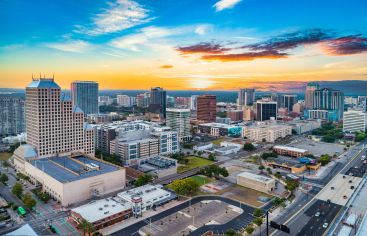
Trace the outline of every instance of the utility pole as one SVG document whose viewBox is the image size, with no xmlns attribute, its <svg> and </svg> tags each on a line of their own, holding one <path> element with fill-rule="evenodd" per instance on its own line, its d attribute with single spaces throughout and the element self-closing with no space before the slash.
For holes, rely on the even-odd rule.
<svg viewBox="0 0 367 236">
<path fill-rule="evenodd" d="M 266 214 L 266 235 L 269 236 L 269 227 L 268 229 L 269 223 L 269 212 L 267 209 Z"/>
</svg>

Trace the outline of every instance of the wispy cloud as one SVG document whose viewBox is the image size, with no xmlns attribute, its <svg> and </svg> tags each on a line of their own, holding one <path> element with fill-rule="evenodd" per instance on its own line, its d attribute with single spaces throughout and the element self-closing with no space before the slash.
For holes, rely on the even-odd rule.
<svg viewBox="0 0 367 236">
<path fill-rule="evenodd" d="M 116 0 L 115 2 L 109 3 L 109 7 L 101 10 L 103 11 L 97 14 L 92 18 L 92 22 L 90 25 L 86 26 L 77 25 L 75 32 L 81 33 L 93 36 L 95 36 L 117 32 L 139 25 L 149 22 L 155 18 L 149 17 L 149 10 L 135 1 L 131 0 Z"/>
<path fill-rule="evenodd" d="M 209 24 L 204 24 L 196 26 L 195 31 L 196 34 L 200 35 L 204 35 L 208 33 L 208 31 L 210 31 L 211 30 L 213 26 Z"/>
<path fill-rule="evenodd" d="M 327 54 L 334 55 L 349 55 L 362 53 L 367 52 L 367 37 L 363 37 L 360 35 L 352 35 L 350 36 L 342 37 L 330 40 L 322 44 L 323 49 L 325 50 Z"/>
<path fill-rule="evenodd" d="M 151 26 L 150 27 L 146 27 L 142 29 L 141 29 L 139 33 L 133 34 L 126 36 L 117 38 L 111 41 L 109 44 L 114 47 L 124 49 L 129 49 L 133 51 L 140 51 L 140 50 L 139 46 L 143 45 L 149 41 L 149 40 L 159 38 L 165 37 L 171 35 L 171 31 L 168 29 L 159 27 Z"/>
<path fill-rule="evenodd" d="M 206 42 L 204 42 L 193 45 L 189 46 L 185 46 L 177 47 L 176 50 L 182 54 L 192 54 L 199 53 L 208 54 L 206 53 L 213 54 L 221 54 L 225 52 L 231 50 L 227 48 L 218 43 Z"/>
<path fill-rule="evenodd" d="M 85 41 L 79 40 L 69 40 L 69 41 L 57 43 L 49 43 L 45 44 L 45 46 L 50 48 L 58 50 L 67 52 L 82 53 L 87 51 L 91 49 L 92 47 L 93 46 L 89 43 Z"/>
<path fill-rule="evenodd" d="M 232 8 L 237 4 L 243 0 L 221 0 L 217 2 L 212 6 L 216 9 L 217 13 L 218 12 L 223 10 Z"/>
</svg>

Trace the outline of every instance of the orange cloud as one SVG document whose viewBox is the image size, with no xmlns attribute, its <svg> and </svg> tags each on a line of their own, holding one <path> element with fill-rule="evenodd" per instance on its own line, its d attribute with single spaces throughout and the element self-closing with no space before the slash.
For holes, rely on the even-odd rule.
<svg viewBox="0 0 367 236">
<path fill-rule="evenodd" d="M 169 69 L 175 67 L 172 65 L 163 65 L 158 68 L 165 69 Z"/>
<path fill-rule="evenodd" d="M 221 62 L 240 61 L 250 61 L 252 60 L 261 58 L 266 59 L 272 59 L 287 58 L 288 54 L 286 53 L 282 53 L 275 51 L 263 51 L 259 52 L 249 52 L 234 54 L 223 54 L 215 55 L 217 54 L 209 55 L 202 55 L 201 59 L 210 61 L 214 60 L 223 61 Z"/>
</svg>

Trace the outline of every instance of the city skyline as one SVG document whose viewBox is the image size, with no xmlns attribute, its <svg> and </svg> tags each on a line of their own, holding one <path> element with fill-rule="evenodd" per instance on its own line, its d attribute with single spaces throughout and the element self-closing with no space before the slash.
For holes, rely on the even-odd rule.
<svg viewBox="0 0 367 236">
<path fill-rule="evenodd" d="M 234 90 L 254 87 L 258 90 L 264 90 L 280 82 L 286 86 L 287 82 L 358 80 L 367 80 L 367 44 L 366 31 L 367 19 L 363 11 L 366 7 L 366 2 L 355 0 L 351 2 L 333 1 L 300 1 L 296 3 L 289 1 L 278 2 L 270 1 L 266 4 L 256 1 L 237 0 L 172 2 L 168 1 L 143 1 L 121 0 L 102 3 L 86 2 L 82 1 L 77 4 L 67 1 L 60 4 L 55 2 L 39 1 L 32 3 L 18 0 L 2 2 L 0 12 L 6 24 L 1 24 L 0 29 L 4 33 L 0 42 L 0 87 L 15 88 L 24 88 L 32 74 L 56 75 L 62 88 L 68 88 L 73 80 L 92 80 L 98 82 L 102 89 L 149 89 L 158 85 L 168 90 Z M 18 17 L 14 17 L 14 12 L 18 12 Z"/>
</svg>

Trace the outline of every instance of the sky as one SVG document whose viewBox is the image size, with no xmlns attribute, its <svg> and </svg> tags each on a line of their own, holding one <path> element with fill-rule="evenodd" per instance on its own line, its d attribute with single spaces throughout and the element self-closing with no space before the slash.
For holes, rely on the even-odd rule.
<svg viewBox="0 0 367 236">
<path fill-rule="evenodd" d="M 234 90 L 245 87 L 252 87 L 265 91 L 269 83 L 290 82 L 357 80 L 367 80 L 367 1 L 363 0 L 207 0 L 115 0 L 107 1 L 85 0 L 0 0 L 0 88 L 23 88 L 31 81 L 32 77 L 53 77 L 62 88 L 69 88 L 72 80 L 90 80 L 99 82 L 101 89 L 147 89 L 158 86 L 171 90 Z"/>
</svg>

